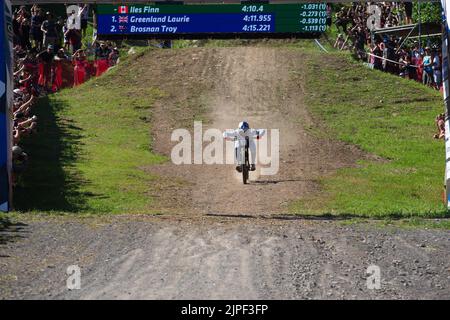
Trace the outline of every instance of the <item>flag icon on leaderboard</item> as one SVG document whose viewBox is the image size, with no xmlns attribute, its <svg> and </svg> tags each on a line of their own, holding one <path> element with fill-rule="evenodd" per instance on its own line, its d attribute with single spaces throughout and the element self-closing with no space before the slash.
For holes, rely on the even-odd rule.
<svg viewBox="0 0 450 320">
<path fill-rule="evenodd" d="M 118 11 L 119 14 L 127 14 L 128 12 L 128 6 L 127 6 L 121 5 L 123 6 L 119 6 Z"/>
</svg>

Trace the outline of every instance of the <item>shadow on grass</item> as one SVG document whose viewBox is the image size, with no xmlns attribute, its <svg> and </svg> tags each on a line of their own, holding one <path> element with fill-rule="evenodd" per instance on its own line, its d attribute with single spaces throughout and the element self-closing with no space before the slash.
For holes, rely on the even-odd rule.
<svg viewBox="0 0 450 320">
<path fill-rule="evenodd" d="M 74 168 L 74 163 L 80 156 L 80 147 L 81 129 L 75 126 L 71 120 L 58 118 L 58 111 L 66 107 L 63 103 L 55 98 L 42 97 L 32 111 L 38 116 L 38 134 L 25 138 L 20 142 L 29 158 L 28 167 L 20 177 L 14 192 L 14 200 L 15 210 L 22 211 L 49 211 L 78 212 L 86 207 L 84 199 L 86 195 L 79 192 L 79 187 L 87 182 L 82 179 L 80 173 Z"/>
</svg>

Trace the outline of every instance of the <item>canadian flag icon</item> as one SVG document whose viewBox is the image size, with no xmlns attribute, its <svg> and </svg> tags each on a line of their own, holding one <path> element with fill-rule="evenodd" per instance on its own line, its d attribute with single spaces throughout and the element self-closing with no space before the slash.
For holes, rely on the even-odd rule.
<svg viewBox="0 0 450 320">
<path fill-rule="evenodd" d="M 119 14 L 127 14 L 128 12 L 128 6 L 119 6 L 118 11 Z"/>
</svg>

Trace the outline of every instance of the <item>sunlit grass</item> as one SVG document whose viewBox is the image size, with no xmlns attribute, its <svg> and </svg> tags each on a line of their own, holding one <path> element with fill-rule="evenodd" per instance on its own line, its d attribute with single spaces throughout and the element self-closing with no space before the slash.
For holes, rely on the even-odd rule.
<svg viewBox="0 0 450 320">
<path fill-rule="evenodd" d="M 165 158 L 152 152 L 150 132 L 151 107 L 155 100 L 163 94 L 157 89 L 146 86 L 136 87 L 127 83 L 127 77 L 133 76 L 126 73 L 126 64 L 77 88 L 64 90 L 41 100 L 36 110 L 39 120 L 40 129 L 39 136 L 26 142 L 25 147 L 31 158 L 30 168 L 24 175 L 16 191 L 16 208 L 22 211 L 38 211 L 112 213 L 151 212 L 153 198 L 147 194 L 155 177 L 143 171 L 141 167 L 163 162 Z"/>
<path fill-rule="evenodd" d="M 314 133 L 327 137 L 333 137 L 358 146 L 367 153 L 381 157 L 380 161 L 360 161 L 358 167 L 343 169 L 330 177 L 319 179 L 323 191 L 316 196 L 297 202 L 291 206 L 294 213 L 324 213 L 387 217 L 443 217 L 446 211 L 442 201 L 444 166 L 444 142 L 435 140 L 431 137 L 435 132 L 434 117 L 443 110 L 443 100 L 438 92 L 412 81 L 378 71 L 371 70 L 352 60 L 347 55 L 340 53 L 326 54 L 310 50 L 308 57 L 308 72 L 306 76 L 307 103 L 310 110 L 317 120 L 323 122 L 327 128 L 326 132 Z"/>
</svg>

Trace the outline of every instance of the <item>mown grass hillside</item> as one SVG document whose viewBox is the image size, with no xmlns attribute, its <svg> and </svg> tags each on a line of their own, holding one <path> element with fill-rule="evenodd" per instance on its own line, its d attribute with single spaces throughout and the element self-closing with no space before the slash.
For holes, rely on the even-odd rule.
<svg viewBox="0 0 450 320">
<path fill-rule="evenodd" d="M 24 146 L 30 158 L 29 166 L 15 191 L 15 199 L 16 209 L 22 211 L 38 211 L 108 213 L 151 212 L 152 198 L 147 195 L 154 177 L 139 169 L 141 166 L 164 161 L 163 157 L 153 153 L 151 149 L 150 128 L 150 110 L 154 101 L 164 93 L 150 86 L 136 87 L 126 83 L 134 75 L 126 72 L 128 64 L 138 57 L 135 56 L 101 77 L 92 80 L 77 88 L 65 90 L 41 99 L 35 110 L 39 120 L 39 132 L 37 137 L 26 140 Z"/>
<path fill-rule="evenodd" d="M 318 196 L 298 202 L 292 206 L 294 212 L 345 214 L 382 217 L 409 216 L 436 217 L 445 216 L 445 209 L 442 201 L 444 166 L 444 141 L 431 138 L 435 131 L 434 117 L 443 110 L 443 101 L 440 93 L 413 81 L 402 79 L 394 75 L 372 70 L 351 59 L 347 53 L 324 53 L 317 50 L 308 50 L 306 82 L 307 102 L 309 108 L 316 120 L 324 124 L 325 131 L 310 128 L 312 133 L 325 137 L 332 137 L 358 146 L 368 153 L 382 158 L 374 161 L 360 161 L 357 167 L 339 170 L 337 174 L 320 180 L 323 190 Z"/>
</svg>

